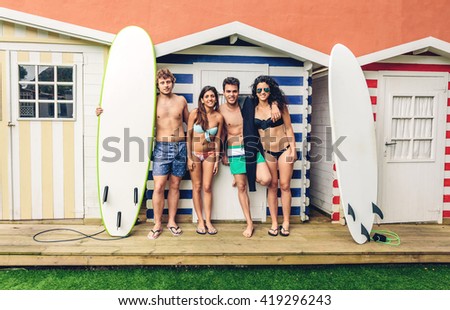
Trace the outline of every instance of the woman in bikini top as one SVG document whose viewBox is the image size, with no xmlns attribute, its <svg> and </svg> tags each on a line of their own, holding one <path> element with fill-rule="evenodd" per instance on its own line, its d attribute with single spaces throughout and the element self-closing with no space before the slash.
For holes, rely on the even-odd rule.
<svg viewBox="0 0 450 310">
<path fill-rule="evenodd" d="M 216 229 L 211 222 L 211 217 L 213 198 L 212 188 L 213 176 L 217 173 L 219 165 L 220 139 L 219 140 L 223 124 L 223 117 L 217 110 L 219 106 L 217 90 L 211 86 L 205 86 L 201 91 L 198 102 L 198 108 L 193 110 L 189 115 L 187 135 L 188 167 L 191 177 L 194 208 L 198 218 L 197 233 L 202 235 L 207 233 L 212 234 L 218 233 Z M 203 217 L 203 212 L 205 215 L 205 220 Z"/>
<path fill-rule="evenodd" d="M 290 188 L 290 184 L 293 171 L 293 164 L 297 158 L 294 134 L 292 125 L 284 94 L 274 79 L 268 76 L 260 76 L 254 80 L 252 87 L 252 97 L 255 104 L 255 116 L 254 123 L 260 137 L 265 153 L 265 158 L 272 177 L 272 181 L 268 188 L 268 201 L 269 209 L 272 221 L 271 229 L 267 233 L 272 236 L 276 236 L 280 234 L 283 236 L 289 236 L 289 222 L 292 198 Z M 271 106 L 275 101 L 282 115 L 281 119 L 274 122 L 271 118 Z M 280 185 L 283 220 L 282 225 L 278 226 L 278 182 Z"/>
</svg>

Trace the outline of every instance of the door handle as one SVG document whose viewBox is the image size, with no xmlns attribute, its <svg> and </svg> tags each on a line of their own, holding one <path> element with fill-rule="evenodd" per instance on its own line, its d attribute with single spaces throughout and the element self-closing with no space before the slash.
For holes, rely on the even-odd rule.
<svg viewBox="0 0 450 310">
<path fill-rule="evenodd" d="M 386 142 L 385 145 L 386 146 L 396 145 L 398 143 L 396 142 Z"/>
<path fill-rule="evenodd" d="M 9 127 L 15 127 L 16 125 L 10 121 L 9 121 L 7 125 Z"/>
</svg>

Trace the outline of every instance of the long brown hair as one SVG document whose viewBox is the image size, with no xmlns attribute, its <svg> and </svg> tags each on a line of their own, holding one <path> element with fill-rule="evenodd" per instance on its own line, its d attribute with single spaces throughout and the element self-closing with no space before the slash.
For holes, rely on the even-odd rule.
<svg viewBox="0 0 450 310">
<path fill-rule="evenodd" d="M 209 128 L 209 124 L 205 107 L 204 103 L 202 103 L 202 100 L 206 92 L 211 91 L 215 94 L 216 101 L 215 105 L 213 109 L 216 110 L 219 108 L 218 97 L 218 93 L 215 87 L 211 86 L 205 86 L 201 91 L 199 96 L 198 103 L 197 116 L 195 120 L 194 121 L 195 124 L 199 124 L 204 129 L 202 130 L 207 130 Z"/>
</svg>

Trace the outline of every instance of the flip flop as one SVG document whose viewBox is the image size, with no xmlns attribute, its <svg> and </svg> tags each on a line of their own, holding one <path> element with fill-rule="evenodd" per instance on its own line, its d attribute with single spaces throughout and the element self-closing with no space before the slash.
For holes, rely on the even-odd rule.
<svg viewBox="0 0 450 310">
<path fill-rule="evenodd" d="M 217 229 L 216 229 L 212 227 L 211 229 L 207 227 L 206 226 L 207 232 L 209 235 L 214 235 L 218 233 Z"/>
<path fill-rule="evenodd" d="M 272 228 L 268 230 L 268 235 L 273 236 L 273 237 L 278 236 L 278 228 L 272 229 Z"/>
<path fill-rule="evenodd" d="M 162 229 L 155 230 L 151 229 L 153 230 L 150 230 L 149 234 L 147 235 L 148 239 L 153 240 L 157 239 L 161 234 L 162 233 Z"/>
<path fill-rule="evenodd" d="M 204 235 L 206 234 L 206 232 L 205 228 L 197 228 L 196 231 L 197 234 Z"/>
<path fill-rule="evenodd" d="M 167 227 L 174 237 L 175 236 L 179 236 L 183 233 L 182 232 L 179 226 L 175 227 L 176 226 L 171 226 L 170 228 L 169 226 Z"/>
<path fill-rule="evenodd" d="M 286 237 L 290 235 L 290 234 L 289 230 L 286 230 L 281 224 L 280 229 L 280 235 L 284 237 Z"/>
</svg>

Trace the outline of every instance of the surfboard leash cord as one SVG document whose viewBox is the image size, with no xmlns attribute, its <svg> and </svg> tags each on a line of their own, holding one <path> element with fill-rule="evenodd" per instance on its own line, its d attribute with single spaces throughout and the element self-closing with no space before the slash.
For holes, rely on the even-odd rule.
<svg viewBox="0 0 450 310">
<path fill-rule="evenodd" d="M 111 241 L 123 239 L 130 237 L 128 236 L 112 238 L 101 238 L 95 237 L 98 235 L 106 231 L 104 228 L 103 230 L 90 235 L 84 233 L 80 231 L 68 228 L 56 228 L 54 229 L 50 229 L 39 232 L 34 235 L 33 238 L 34 241 L 42 243 L 52 243 L 65 242 L 76 241 L 84 239 L 88 239 L 88 238 L 100 241 Z M 81 237 L 74 238 L 70 239 L 46 240 L 39 240 L 37 237 L 41 235 L 50 233 L 56 231 L 69 231 L 81 235 Z"/>
<path fill-rule="evenodd" d="M 378 243 L 382 243 L 388 245 L 395 246 L 399 246 L 401 242 L 400 237 L 394 232 L 386 230 L 372 230 L 373 235 L 370 240 L 377 242 Z"/>
</svg>

